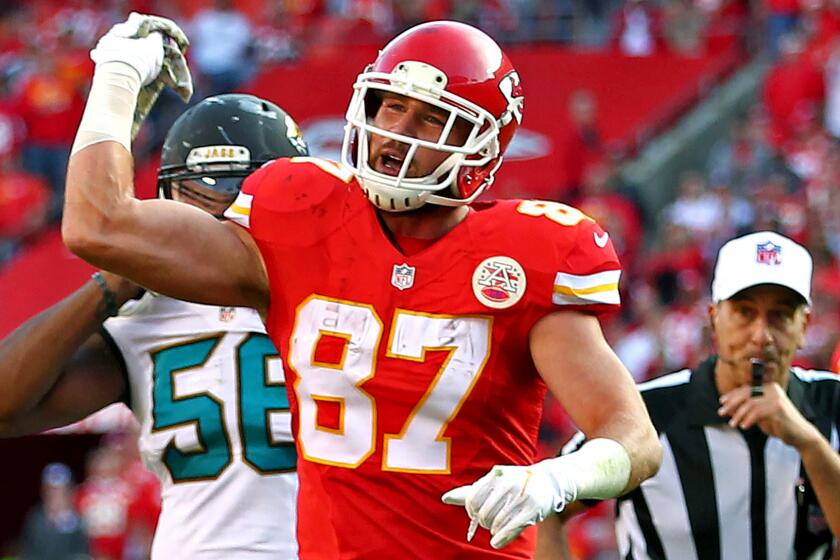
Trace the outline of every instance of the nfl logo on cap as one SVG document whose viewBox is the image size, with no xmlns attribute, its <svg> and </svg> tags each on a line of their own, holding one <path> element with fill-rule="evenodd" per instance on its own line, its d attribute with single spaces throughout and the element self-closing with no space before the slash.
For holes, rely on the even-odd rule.
<svg viewBox="0 0 840 560">
<path fill-rule="evenodd" d="M 761 264 L 774 265 L 780 265 L 782 261 L 781 262 L 782 247 L 773 243 L 771 240 L 764 243 L 760 243 L 756 245 L 756 262 Z"/>
</svg>

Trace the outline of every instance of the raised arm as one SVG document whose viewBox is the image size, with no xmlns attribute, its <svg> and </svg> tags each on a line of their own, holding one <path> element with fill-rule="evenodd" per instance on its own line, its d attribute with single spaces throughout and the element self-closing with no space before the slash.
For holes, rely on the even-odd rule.
<svg viewBox="0 0 840 560">
<path fill-rule="evenodd" d="M 107 312 L 102 288 L 91 280 L 74 293 L 26 322 L 0 342 L 0 384 L 4 388 L 0 395 L 0 437 L 27 435 L 74 422 L 120 399 L 126 391 L 126 382 L 121 359 L 98 331 Z M 108 276 L 108 284 L 114 292 L 114 305 L 120 305 L 138 291 L 137 287 L 112 276 Z"/>
<path fill-rule="evenodd" d="M 154 81 L 160 72 L 164 55 L 161 33 L 153 33 L 143 38 L 134 38 L 118 25 L 102 38 L 92 54 L 96 67 L 90 94 L 73 148 L 68 169 L 62 234 L 68 248 L 88 262 L 126 277 L 152 290 L 178 298 L 207 303 L 253 307 L 264 313 L 268 303 L 267 277 L 259 252 L 247 232 L 232 224 L 224 223 L 193 207 L 167 200 L 137 200 L 133 188 L 133 162 L 130 150 L 131 128 L 141 87 Z"/>
<path fill-rule="evenodd" d="M 267 276 L 256 245 L 245 230 L 234 224 L 220 221 L 203 211 L 188 205 L 168 200 L 138 200 L 133 195 L 133 168 L 131 154 L 121 145 L 111 140 L 91 145 L 72 155 L 68 169 L 66 196 L 62 232 L 65 243 L 70 250 L 93 265 L 122 275 L 156 292 L 201 303 L 252 307 L 264 313 L 268 302 Z"/>
</svg>

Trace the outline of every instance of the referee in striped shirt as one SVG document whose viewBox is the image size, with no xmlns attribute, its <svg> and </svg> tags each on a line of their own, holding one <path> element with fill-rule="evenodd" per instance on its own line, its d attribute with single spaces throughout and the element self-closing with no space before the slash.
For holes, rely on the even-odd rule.
<svg viewBox="0 0 840 560">
<path fill-rule="evenodd" d="M 833 374 L 790 367 L 794 355 L 803 342 L 809 316 L 812 259 L 806 249 L 774 232 L 758 232 L 729 241 L 719 251 L 708 314 L 718 352 L 693 369 L 669 374 L 639 386 L 665 451 L 659 474 L 617 501 L 616 532 L 621 559 L 720 560 L 787 560 L 797 558 L 830 558 L 832 534 L 840 536 L 840 437 L 840 377 Z M 541 526 L 537 560 L 566 558 L 562 545 L 562 513 Z M 562 452 L 572 452 L 586 439 L 578 433 Z"/>
</svg>

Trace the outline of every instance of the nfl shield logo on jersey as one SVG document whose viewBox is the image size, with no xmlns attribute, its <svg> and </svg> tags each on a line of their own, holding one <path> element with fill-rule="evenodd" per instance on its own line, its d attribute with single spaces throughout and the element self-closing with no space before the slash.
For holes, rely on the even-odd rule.
<svg viewBox="0 0 840 560">
<path fill-rule="evenodd" d="M 781 252 L 783 247 L 774 244 L 770 240 L 765 243 L 761 243 L 756 246 L 757 250 L 756 255 L 756 262 L 760 264 L 775 265 L 781 264 L 782 260 Z"/>
<path fill-rule="evenodd" d="M 394 265 L 391 280 L 392 285 L 400 290 L 405 290 L 410 288 L 414 285 L 415 270 L 417 269 L 404 263 L 399 265 Z"/>
<path fill-rule="evenodd" d="M 219 320 L 222 322 L 230 322 L 235 316 L 235 307 L 219 307 Z"/>
</svg>

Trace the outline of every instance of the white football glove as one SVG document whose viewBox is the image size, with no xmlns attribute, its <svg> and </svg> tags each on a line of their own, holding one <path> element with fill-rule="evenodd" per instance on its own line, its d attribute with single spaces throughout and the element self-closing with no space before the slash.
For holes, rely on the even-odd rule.
<svg viewBox="0 0 840 560">
<path fill-rule="evenodd" d="M 579 499 L 604 499 L 618 496 L 627 485 L 631 474 L 630 458 L 623 446 L 614 440 L 605 438 L 596 438 L 585 443 L 575 452 L 527 466 L 496 466 L 487 474 L 474 483 L 451 490 L 442 496 L 443 503 L 465 506 L 471 521 L 467 536 L 471 540 L 478 525 L 490 530 L 492 537 L 490 545 L 497 549 L 506 546 L 526 528 L 542 521 L 550 515 L 563 510 L 567 504 Z"/>
<path fill-rule="evenodd" d="M 163 47 L 163 38 L 161 33 L 152 33 L 140 38 L 138 34 L 139 28 L 144 19 L 142 15 L 132 12 L 127 21 L 115 25 L 103 36 L 99 40 L 95 48 L 89 53 L 96 66 L 110 62 L 121 62 L 129 65 L 138 73 L 142 85 L 149 85 L 158 75 L 162 67 L 164 54 Z"/>
<path fill-rule="evenodd" d="M 569 478 L 552 476 L 551 470 L 540 463 L 529 466 L 496 466 L 488 473 L 473 484 L 455 488 L 442 496 L 443 503 L 464 506 L 471 520 L 467 538 L 471 540 L 478 525 L 490 531 L 493 536 L 490 543 L 493 548 L 499 549 L 510 543 L 526 528 L 540 522 L 553 513 L 561 511 L 567 504 L 576 499 L 576 488 Z"/>
<path fill-rule="evenodd" d="M 193 92 L 192 80 L 184 55 L 189 45 L 189 41 L 181 29 L 172 21 L 166 18 L 132 12 L 126 21 L 115 25 L 101 38 L 90 56 L 97 66 L 110 62 L 119 62 L 129 65 L 137 72 L 143 86 L 138 95 L 133 121 L 131 136 L 135 137 L 141 125 L 165 85 L 172 87 L 185 103 L 190 100 Z"/>
</svg>

